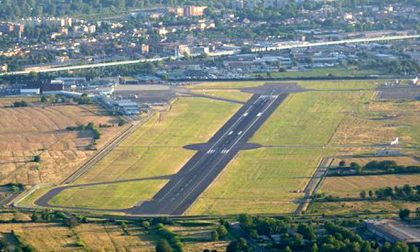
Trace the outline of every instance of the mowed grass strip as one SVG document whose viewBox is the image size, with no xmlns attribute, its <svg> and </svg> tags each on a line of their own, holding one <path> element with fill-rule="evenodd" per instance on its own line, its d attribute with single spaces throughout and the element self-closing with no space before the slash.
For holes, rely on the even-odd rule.
<svg viewBox="0 0 420 252">
<path fill-rule="evenodd" d="M 283 213 L 292 212 L 296 209 L 297 201 L 303 197 L 303 190 L 323 157 L 335 154 L 336 150 L 328 148 L 328 143 L 346 114 L 361 109 L 365 102 L 369 100 L 373 93 L 372 91 L 350 92 L 317 91 L 293 94 L 286 99 L 250 141 L 273 147 L 275 148 L 263 148 L 240 152 L 236 158 L 231 162 L 221 176 L 204 194 L 191 209 L 189 214 L 254 213 Z"/>
<path fill-rule="evenodd" d="M 420 184 L 420 174 L 400 174 L 398 175 L 389 175 L 367 176 L 354 176 L 332 177 L 327 177 L 324 182 L 319 192 L 324 194 L 331 195 L 341 197 L 359 197 L 360 192 L 363 190 L 367 191 L 371 190 L 374 191 L 380 188 L 389 187 L 399 186 L 400 187 L 406 184 L 414 186 Z"/>
<path fill-rule="evenodd" d="M 149 180 L 145 181 L 139 181 L 100 185 L 81 187 L 75 187 L 64 190 L 53 198 L 49 203 L 54 206 L 67 207 L 75 207 L 101 209 L 123 209 L 131 207 L 140 201 L 151 199 L 157 191 L 161 189 L 167 182 L 167 180 Z"/>
<path fill-rule="evenodd" d="M 176 101 L 169 112 L 154 115 L 146 124 L 141 127 L 118 147 L 98 163 L 76 182 L 79 183 L 85 183 L 136 178 L 142 178 L 174 174 L 192 157 L 195 151 L 183 149 L 183 146 L 195 143 L 206 143 L 224 123 L 240 108 L 240 104 L 236 104 L 204 98 L 199 98 L 183 97 Z"/>
</svg>

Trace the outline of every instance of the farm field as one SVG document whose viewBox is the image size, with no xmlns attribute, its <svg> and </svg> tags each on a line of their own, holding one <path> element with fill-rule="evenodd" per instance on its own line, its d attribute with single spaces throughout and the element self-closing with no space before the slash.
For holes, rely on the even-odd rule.
<svg viewBox="0 0 420 252">
<path fill-rule="evenodd" d="M 0 108 L 0 117 L 9 119 L 0 121 L 0 180 L 2 184 L 13 182 L 32 185 L 42 183 L 53 183 L 58 182 L 68 175 L 95 152 L 86 148 L 91 143 L 92 137 L 89 132 L 67 131 L 65 127 L 92 122 L 96 125 L 103 124 L 116 124 L 118 120 L 114 117 L 105 115 L 103 111 L 96 106 L 92 105 L 81 106 L 75 105 L 61 105 L 57 106 L 10 108 Z M 100 148 L 126 127 L 101 128 L 102 137 L 97 143 L 97 148 Z M 32 162 L 35 155 L 40 155 L 41 163 Z"/>
<path fill-rule="evenodd" d="M 402 174 L 396 175 L 392 175 L 364 176 L 354 176 L 332 177 L 327 177 L 320 188 L 319 193 L 325 193 L 326 195 L 330 195 L 340 197 L 350 197 L 357 198 L 359 197 L 359 193 L 363 190 L 367 191 L 371 190 L 373 191 L 377 189 L 387 187 L 402 186 L 406 184 L 413 186 L 420 184 L 420 174 Z"/>
<path fill-rule="evenodd" d="M 173 175 L 191 158 L 195 151 L 183 149 L 183 146 L 194 143 L 202 143 L 207 141 L 236 111 L 241 105 L 221 101 L 217 101 L 205 98 L 180 97 L 172 106 L 170 111 L 155 115 L 115 149 L 79 179 L 74 184 L 112 181 L 139 178 L 149 178 L 158 176 Z M 135 182 L 137 186 L 132 186 L 122 182 L 117 193 L 113 193 L 115 188 L 108 185 L 97 189 L 84 188 L 80 190 L 88 190 L 88 195 L 108 195 L 105 200 L 101 199 L 91 201 L 91 197 L 79 197 L 77 191 L 72 189 L 62 192 L 55 197 L 55 202 L 70 205 L 76 202 L 78 206 L 88 206 L 94 208 L 108 208 L 105 206 L 115 206 L 111 208 L 125 208 L 143 199 L 142 194 L 138 195 L 137 199 L 131 198 L 119 205 L 115 202 L 119 201 L 121 195 L 130 195 L 134 192 L 144 192 L 148 199 L 160 189 L 162 180 L 156 185 L 149 180 L 145 183 Z"/>
<path fill-rule="evenodd" d="M 150 200 L 159 189 L 168 181 L 164 180 L 149 180 L 147 181 L 139 181 L 118 183 L 103 185 L 97 185 L 85 187 L 73 187 L 62 192 L 57 196 L 52 199 L 49 203 L 54 206 L 74 207 L 85 208 L 110 209 L 123 209 L 132 207 L 141 200 Z"/>
</svg>

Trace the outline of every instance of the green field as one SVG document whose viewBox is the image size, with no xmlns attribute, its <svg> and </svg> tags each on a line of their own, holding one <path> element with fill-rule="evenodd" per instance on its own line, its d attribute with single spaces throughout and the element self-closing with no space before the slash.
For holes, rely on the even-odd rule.
<svg viewBox="0 0 420 252">
<path fill-rule="evenodd" d="M 102 209 L 122 209 L 131 207 L 140 201 L 151 199 L 157 191 L 165 185 L 167 181 L 163 180 L 150 180 L 146 181 L 140 181 L 119 183 L 104 185 L 99 185 L 83 187 L 75 187 L 67 189 L 62 192 L 57 196 L 52 199 L 49 203 L 54 206 L 67 207 L 76 207 Z"/>
<path fill-rule="evenodd" d="M 204 82 L 196 85 L 188 86 L 195 92 L 218 92 L 222 95 L 226 96 L 227 91 L 235 91 L 235 89 L 260 86 L 266 83 L 270 84 L 281 83 L 297 83 L 301 86 L 308 89 L 322 90 L 331 89 L 372 89 L 376 88 L 379 84 L 385 82 L 384 80 L 334 80 L 312 81 L 302 81 L 254 81 L 232 82 Z M 221 93 L 225 92 L 225 94 Z"/>
<path fill-rule="evenodd" d="M 147 123 L 140 128 L 124 142 L 98 163 L 76 182 L 79 183 L 85 183 L 120 180 L 122 179 L 141 178 L 174 174 L 192 157 L 195 151 L 183 149 L 183 146 L 194 143 L 205 143 L 239 108 L 241 104 L 235 104 L 202 98 L 191 98 L 179 98 L 172 107 L 171 111 L 158 115 L 153 116 Z"/>
<path fill-rule="evenodd" d="M 262 149 L 250 150 L 241 152 L 229 165 L 219 179 L 212 186 L 193 206 L 189 212 L 191 214 L 219 214 L 258 213 L 285 213 L 292 212 L 296 209 L 297 205 L 295 201 L 303 196 L 302 191 L 321 158 L 328 153 L 326 150 L 316 149 L 268 148 L 260 148 Z"/>
<path fill-rule="evenodd" d="M 334 67 L 330 68 L 318 68 L 306 71 L 275 72 L 269 73 L 255 73 L 254 76 L 260 76 L 264 78 L 297 78 L 295 79 L 302 78 L 317 78 L 348 77 L 369 77 L 377 75 L 382 75 L 385 73 L 379 70 L 373 69 L 369 70 L 359 69 L 346 68 L 342 67 Z"/>
<path fill-rule="evenodd" d="M 243 151 L 231 162 L 221 176 L 190 209 L 189 213 L 194 214 L 282 213 L 293 212 L 297 207 L 296 201 L 304 196 L 302 192 L 323 156 L 333 155 L 337 150 L 328 148 L 329 142 L 343 119 L 350 111 L 362 109 L 372 96 L 373 91 L 351 92 L 318 91 L 293 94 L 286 99 L 250 141 L 252 142 L 275 147 Z"/>
<path fill-rule="evenodd" d="M 181 97 L 175 102 L 169 111 L 154 115 L 131 136 L 111 152 L 78 180 L 75 184 L 112 181 L 137 178 L 147 178 L 158 176 L 175 174 L 193 155 L 195 151 L 187 150 L 182 147 L 188 144 L 207 142 L 222 125 L 240 108 L 240 104 L 231 103 L 202 98 Z M 132 204 L 155 194 L 163 184 L 161 180 L 157 185 L 154 179 L 146 182 L 131 182 L 112 185 L 67 189 L 51 200 L 56 205 L 73 206 L 77 205 L 92 208 L 113 209 L 124 208 Z M 133 192 L 140 192 L 137 198 Z M 123 195 L 129 195 L 122 200 Z"/>
</svg>

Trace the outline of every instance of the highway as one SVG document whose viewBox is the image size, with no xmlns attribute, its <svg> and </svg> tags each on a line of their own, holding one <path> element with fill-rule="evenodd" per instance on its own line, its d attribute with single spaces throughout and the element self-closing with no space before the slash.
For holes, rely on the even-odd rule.
<svg viewBox="0 0 420 252">
<path fill-rule="evenodd" d="M 226 166 L 235 156 L 249 139 L 285 98 L 289 95 L 286 93 L 283 94 L 269 95 L 254 95 L 214 136 L 205 146 L 190 159 L 185 165 L 155 196 L 151 201 L 141 202 L 136 206 L 130 209 L 123 211 L 129 214 L 144 215 L 182 215 L 220 174 Z"/>
<path fill-rule="evenodd" d="M 292 42 L 276 46 L 270 47 L 255 47 L 251 48 L 251 52 L 261 52 L 268 51 L 289 49 L 294 48 L 303 48 L 323 46 L 331 45 L 350 44 L 373 42 L 390 41 L 397 40 L 416 39 L 420 38 L 420 35 L 400 35 L 398 36 L 384 36 L 368 38 L 363 38 L 340 40 L 335 41 L 317 42 L 312 43 L 308 42 Z M 93 64 L 89 64 L 69 66 L 58 67 L 52 68 L 41 68 L 36 70 L 30 71 L 27 70 L 3 73 L 0 73 L 0 76 L 9 75 L 23 75 L 28 74 L 31 72 L 42 73 L 66 71 L 96 68 L 114 66 L 134 64 L 150 62 L 164 61 L 170 59 L 175 60 L 183 57 L 159 57 L 157 58 L 122 61 L 109 62 Z M 219 57 L 223 56 L 239 54 L 241 50 L 227 50 L 225 51 L 213 52 L 209 53 L 209 56 L 214 57 Z M 195 55 L 191 55 L 192 57 L 201 56 L 197 54 Z"/>
</svg>

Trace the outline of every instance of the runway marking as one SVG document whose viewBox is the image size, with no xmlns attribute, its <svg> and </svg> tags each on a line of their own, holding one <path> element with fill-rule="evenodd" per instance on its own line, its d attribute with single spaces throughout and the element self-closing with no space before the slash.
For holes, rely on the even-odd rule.
<svg viewBox="0 0 420 252">
<path fill-rule="evenodd" d="M 181 199 L 179 204 L 178 204 L 173 208 L 175 212 L 179 206 L 183 204 L 195 189 L 206 179 L 217 166 L 224 158 L 219 158 L 216 163 L 212 165 L 208 173 L 197 183 L 195 185 L 188 193 L 186 196 Z M 269 105 L 263 110 L 263 113 L 269 109 L 275 101 L 277 99 L 273 99 Z M 259 117 L 257 117 L 252 123 L 250 127 L 249 126 L 245 132 L 245 133 L 251 128 L 252 128 L 255 123 L 259 120 Z M 243 134 L 243 135 L 239 137 L 237 141 L 235 141 L 235 142 L 228 151 L 230 151 L 238 142 L 238 141 L 242 139 L 242 137 L 246 134 Z"/>
<path fill-rule="evenodd" d="M 244 134 L 243 134 L 232 144 L 230 150 L 229 148 L 229 152 L 242 138 L 245 135 L 246 131 L 247 133 L 259 119 L 261 117 L 257 117 L 245 131 Z M 272 105 L 276 100 L 277 98 L 276 99 L 272 99 L 271 103 L 260 113 L 262 113 L 266 112 Z"/>
</svg>

